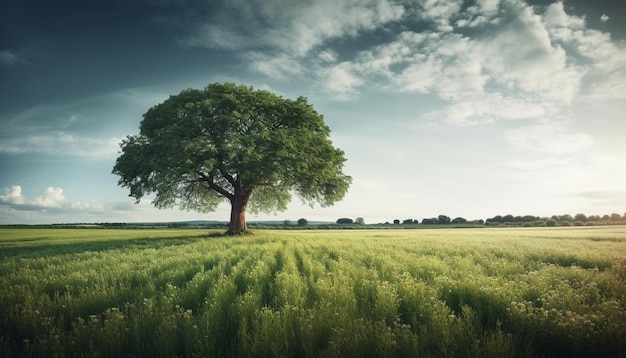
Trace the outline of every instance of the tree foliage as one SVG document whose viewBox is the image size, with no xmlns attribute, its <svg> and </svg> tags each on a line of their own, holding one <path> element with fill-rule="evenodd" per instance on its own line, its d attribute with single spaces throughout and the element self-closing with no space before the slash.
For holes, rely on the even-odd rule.
<svg viewBox="0 0 626 358">
<path fill-rule="evenodd" d="M 344 198 L 352 179 L 341 171 L 346 158 L 343 151 L 334 147 L 329 139 L 330 129 L 303 96 L 291 101 L 267 91 L 241 85 L 214 83 L 202 90 L 188 89 L 149 109 L 140 125 L 140 134 L 127 137 L 121 144 L 122 151 L 112 172 L 120 176 L 118 184 L 129 189 L 131 196 L 139 200 L 146 195 L 155 193 L 154 205 L 158 208 L 177 207 L 204 213 L 214 211 L 220 202 L 227 199 L 231 204 L 230 234 L 246 231 L 245 218 L 246 209 L 254 213 L 284 211 L 293 193 L 309 204 L 318 203 L 325 208 Z"/>
<path fill-rule="evenodd" d="M 353 219 L 349 218 L 340 218 L 335 222 L 338 224 L 352 224 L 354 223 Z"/>
</svg>

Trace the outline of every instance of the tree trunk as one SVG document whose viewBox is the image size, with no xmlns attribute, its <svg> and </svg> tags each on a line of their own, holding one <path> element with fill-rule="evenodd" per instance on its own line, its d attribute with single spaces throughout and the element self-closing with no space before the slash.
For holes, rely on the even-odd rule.
<svg viewBox="0 0 626 358">
<path fill-rule="evenodd" d="M 232 235 L 238 235 L 247 232 L 246 219 L 246 208 L 249 196 L 250 195 L 236 195 L 231 201 L 231 213 L 229 227 L 227 234 Z"/>
</svg>

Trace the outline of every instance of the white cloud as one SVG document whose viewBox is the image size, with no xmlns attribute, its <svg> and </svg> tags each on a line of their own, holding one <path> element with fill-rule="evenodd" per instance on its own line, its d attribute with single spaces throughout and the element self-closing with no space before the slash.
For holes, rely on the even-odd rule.
<svg viewBox="0 0 626 358">
<path fill-rule="evenodd" d="M 57 187 L 47 187 L 42 194 L 34 197 L 25 197 L 21 185 L 15 185 L 4 189 L 4 195 L 0 195 L 0 212 L 6 217 L 0 219 L 0 223 L 28 223 L 12 219 L 22 220 L 31 216 L 32 223 L 55 222 L 67 222 L 67 217 L 76 222 L 101 221 L 100 217 L 107 217 L 116 216 L 119 222 L 129 218 L 124 216 L 138 207 L 126 201 L 118 203 L 114 203 L 92 199 L 88 199 L 80 201 L 69 202 L 64 193 L 64 189 Z M 22 213 L 18 217 L 16 213 Z"/>
<path fill-rule="evenodd" d="M 349 99 L 354 92 L 354 88 L 359 86 L 364 82 L 361 78 L 353 73 L 350 64 L 346 62 L 344 62 L 328 69 L 325 73 L 326 78 L 323 80 L 326 89 L 337 95 L 336 99 L 343 100 Z"/>
<path fill-rule="evenodd" d="M 412 14 L 412 15 L 425 21 L 432 22 L 437 30 L 443 32 L 450 32 L 454 29 L 451 25 L 451 20 L 459 14 L 463 1 L 461 0 L 417 0 L 417 6 L 412 9 L 411 8 L 411 4 L 407 4 L 407 8 L 411 9 Z"/>
<path fill-rule="evenodd" d="M 610 95 L 618 99 L 626 93 L 625 50 L 610 39 L 608 34 L 586 28 L 585 18 L 567 14 L 561 0 L 545 8 L 531 6 L 521 0 L 479 0 L 464 8 L 465 2 L 461 0 L 400 0 L 396 2 L 385 0 L 322 0 L 304 4 L 285 0 L 268 2 L 236 0 L 228 2 L 224 0 L 186 42 L 193 45 L 244 50 L 242 57 L 250 70 L 277 80 L 290 81 L 313 79 L 312 85 L 326 91 L 332 99 L 355 99 L 362 92 L 371 92 L 435 94 L 450 104 L 426 116 L 464 125 L 502 120 L 547 118 L 565 109 L 585 91 L 603 96 Z M 334 40 L 349 40 L 375 30 L 384 30 L 390 24 L 408 29 L 388 43 L 375 43 L 350 57 Z M 431 30 L 410 30 L 417 22 L 429 24 Z"/>
<path fill-rule="evenodd" d="M 245 60 L 250 63 L 249 67 L 254 71 L 265 75 L 273 79 L 282 80 L 293 78 L 293 76 L 299 76 L 305 73 L 305 70 L 301 62 L 292 56 L 283 53 L 275 54 L 269 54 L 258 51 L 253 51 L 244 55 Z"/>
<path fill-rule="evenodd" d="M 498 17 L 500 6 L 500 0 L 477 0 L 475 5 L 469 6 L 462 15 L 461 18 L 456 21 L 456 26 L 463 28 L 467 27 L 474 28 L 490 24 L 496 24 L 500 21 Z"/>
<path fill-rule="evenodd" d="M 609 33 L 587 28 L 584 18 L 568 15 L 565 11 L 562 2 L 557 2 L 549 7 L 543 16 L 543 21 L 553 41 L 559 41 L 568 46 L 569 57 L 579 61 L 585 76 L 582 80 L 588 84 L 581 94 L 591 98 L 596 101 L 601 100 L 618 100 L 626 98 L 626 56 L 626 45 L 622 42 L 613 41 Z"/>
<path fill-rule="evenodd" d="M 602 17 L 600 18 L 602 22 L 606 23 L 610 18 L 608 15 L 604 14 L 600 16 Z"/>
<path fill-rule="evenodd" d="M 333 63 L 337 61 L 338 56 L 336 52 L 330 49 L 325 49 L 318 54 L 318 57 L 324 62 L 329 63 Z"/>
<path fill-rule="evenodd" d="M 50 134 L 8 138 L 2 138 L 0 142 L 0 153 L 9 154 L 42 153 L 41 154 L 74 156 L 85 157 L 97 157 L 115 155 L 119 148 L 120 139 L 110 138 L 105 139 L 80 137 L 58 131 Z"/>
<path fill-rule="evenodd" d="M 199 24 L 194 34 L 184 41 L 187 45 L 231 49 L 245 49 L 265 47 L 274 50 L 279 50 L 296 57 L 305 56 L 312 49 L 320 45 L 329 39 L 355 36 L 362 31 L 373 30 L 386 23 L 400 18 L 404 11 L 402 7 L 385 0 L 367 0 L 363 1 L 351 0 L 325 0 L 310 2 L 288 1 L 256 1 L 230 0 L 221 2 L 220 10 L 210 13 L 204 23 Z"/>
<path fill-rule="evenodd" d="M 5 188 L 5 195 L 0 195 L 0 202 L 5 204 L 9 204 L 20 205 L 25 203 L 25 200 L 21 193 L 21 186 L 17 185 L 10 188 Z"/>
<path fill-rule="evenodd" d="M 578 92 L 581 79 L 584 73 L 577 67 L 569 63 L 567 54 L 561 46 L 553 44 L 549 33 L 541 21 L 541 17 L 534 14 L 532 8 L 514 2 L 508 9 L 510 19 L 504 22 L 495 34 L 479 40 L 478 45 L 483 58 L 484 69 L 490 74 L 493 81 L 508 87 L 512 90 L 520 90 L 556 101 L 570 102 Z"/>
<path fill-rule="evenodd" d="M 22 193 L 22 189 L 20 185 L 16 185 L 9 188 L 5 188 L 5 195 L 0 195 L 0 203 L 8 206 L 14 209 L 23 210 L 42 210 L 56 208 L 60 208 L 65 201 L 65 198 L 63 194 L 63 189 L 54 187 L 47 187 L 43 194 L 32 199 L 25 198 Z"/>
<path fill-rule="evenodd" d="M 489 13 L 489 19 L 488 30 L 467 34 L 424 31 L 420 33 L 409 31 L 402 32 L 394 41 L 361 51 L 350 61 L 328 64 L 316 63 L 318 73 L 325 73 L 319 79 L 334 81 L 333 73 L 349 74 L 349 81 L 343 81 L 339 87 L 336 83 L 325 83 L 324 88 L 339 94 L 350 93 L 354 97 L 361 91 L 434 93 L 451 104 L 447 107 L 429 114 L 428 118 L 438 118 L 461 124 L 493 122 L 502 119 L 530 119 L 555 120 L 558 115 L 574 105 L 573 101 L 583 95 L 607 98 L 620 98 L 626 95 L 626 72 L 623 65 L 626 61 L 626 52 L 621 44 L 611 41 L 609 35 L 596 30 L 587 29 L 584 18 L 568 15 L 560 2 L 548 7 L 542 16 L 535 14 L 536 9 L 520 1 L 512 0 L 504 2 L 488 1 L 457 16 L 474 16 Z"/>
</svg>

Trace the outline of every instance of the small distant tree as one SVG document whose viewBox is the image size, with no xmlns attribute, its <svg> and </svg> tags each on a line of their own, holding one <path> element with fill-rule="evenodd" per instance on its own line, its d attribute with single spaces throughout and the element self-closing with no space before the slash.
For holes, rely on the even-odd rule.
<svg viewBox="0 0 626 358">
<path fill-rule="evenodd" d="M 394 219 L 393 221 L 394 225 L 399 225 L 400 224 L 400 220 L 398 219 Z"/>
<path fill-rule="evenodd" d="M 403 222 L 403 224 L 413 224 L 413 219 L 405 219 Z"/>
<path fill-rule="evenodd" d="M 503 217 L 501 215 L 497 215 L 492 218 L 486 220 L 487 222 L 492 223 L 502 223 L 503 221 Z"/>
<path fill-rule="evenodd" d="M 503 216 L 502 221 L 505 222 L 514 222 L 514 216 L 510 214 Z"/>
<path fill-rule="evenodd" d="M 441 224 L 450 224 L 451 222 L 451 218 L 445 215 L 439 215 L 438 218 L 438 223 Z"/>
<path fill-rule="evenodd" d="M 525 222 L 533 222 L 537 220 L 539 220 L 539 218 L 531 215 L 526 215 L 522 217 L 522 221 Z"/>
<path fill-rule="evenodd" d="M 460 217 L 456 217 L 450 222 L 453 224 L 463 224 L 467 223 L 467 220 L 464 218 Z"/>
<path fill-rule="evenodd" d="M 553 227 L 557 226 L 557 221 L 553 219 L 550 219 L 545 222 L 545 225 L 549 227 Z"/>
<path fill-rule="evenodd" d="M 425 225 L 434 225 L 439 223 L 439 222 L 438 218 L 425 218 L 422 220 L 422 224 Z"/>
<path fill-rule="evenodd" d="M 338 224 L 353 224 L 353 219 L 349 218 L 340 218 L 335 222 Z"/>
<path fill-rule="evenodd" d="M 584 223 L 588 221 L 588 219 L 586 215 L 581 213 L 577 213 L 574 217 L 576 221 L 579 221 Z"/>
<path fill-rule="evenodd" d="M 298 226 L 307 226 L 308 224 L 308 220 L 304 218 L 302 218 L 297 221 Z"/>
<path fill-rule="evenodd" d="M 601 217 L 598 215 L 592 215 L 588 217 L 588 221 L 592 221 L 597 222 L 601 221 Z"/>
<path fill-rule="evenodd" d="M 355 219 L 355 223 L 360 225 L 364 225 L 365 223 L 365 221 L 363 217 L 358 217 Z"/>
<path fill-rule="evenodd" d="M 284 220 L 283 223 L 284 226 L 291 226 L 292 224 L 293 223 L 289 220 Z"/>
</svg>

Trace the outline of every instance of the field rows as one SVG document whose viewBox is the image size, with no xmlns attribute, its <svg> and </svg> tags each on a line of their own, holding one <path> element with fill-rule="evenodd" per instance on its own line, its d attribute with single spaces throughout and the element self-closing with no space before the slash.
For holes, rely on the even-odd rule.
<svg viewBox="0 0 626 358">
<path fill-rule="evenodd" d="M 208 237 L 204 231 L 181 230 L 0 230 L 0 356 L 408 356 L 434 356 L 626 356 L 626 227 L 603 227 L 599 228 L 424 230 L 293 231 L 261 231 L 252 236 L 237 238 Z"/>
</svg>

